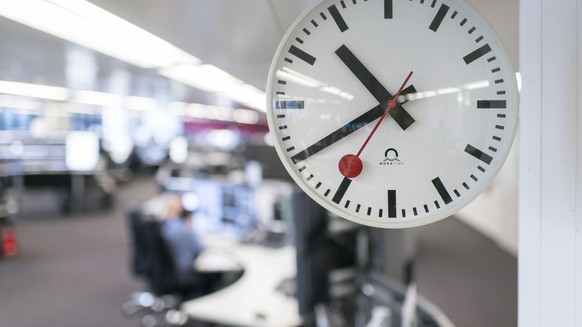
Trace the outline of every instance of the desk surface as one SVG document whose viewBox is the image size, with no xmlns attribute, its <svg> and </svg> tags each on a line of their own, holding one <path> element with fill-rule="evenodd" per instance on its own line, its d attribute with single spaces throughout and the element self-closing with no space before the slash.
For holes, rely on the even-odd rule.
<svg viewBox="0 0 582 327">
<path fill-rule="evenodd" d="M 183 311 L 194 319 L 222 324 L 245 327 L 287 327 L 300 325 L 301 320 L 299 314 L 297 300 L 293 297 L 288 297 L 276 290 L 282 281 L 295 276 L 295 251 L 293 247 L 276 248 L 269 248 L 258 245 L 229 243 L 231 244 L 206 241 L 209 247 L 230 253 L 244 269 L 243 276 L 236 282 L 226 288 L 206 296 L 185 302 L 182 307 Z"/>
</svg>

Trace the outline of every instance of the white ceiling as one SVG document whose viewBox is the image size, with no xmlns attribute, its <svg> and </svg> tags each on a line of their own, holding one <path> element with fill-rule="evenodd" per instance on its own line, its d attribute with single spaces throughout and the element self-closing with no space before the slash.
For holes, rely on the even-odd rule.
<svg viewBox="0 0 582 327">
<path fill-rule="evenodd" d="M 95 4 L 143 28 L 201 59 L 206 63 L 212 64 L 264 91 L 271 59 L 284 32 L 301 12 L 315 5 L 320 0 L 90 0 Z M 66 86 L 66 50 L 76 46 L 0 17 L 0 80 L 8 80 Z M 205 102 L 217 102 L 214 97 L 187 87 L 177 87 L 151 72 L 121 62 L 99 54 L 93 54 L 98 66 L 96 88 L 102 90 L 106 87 L 108 77 L 117 69 L 125 69 L 132 74 L 132 91 L 135 95 L 150 96 L 162 87 L 171 91 L 172 96 L 186 100 Z M 491 22 L 508 48 L 512 59 L 517 68 L 518 48 L 518 0 L 470 0 L 469 2 Z"/>
</svg>

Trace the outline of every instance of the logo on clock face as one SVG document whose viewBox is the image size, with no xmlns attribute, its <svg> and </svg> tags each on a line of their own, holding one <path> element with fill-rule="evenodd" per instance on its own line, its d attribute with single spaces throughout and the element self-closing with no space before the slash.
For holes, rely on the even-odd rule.
<svg viewBox="0 0 582 327">
<path fill-rule="evenodd" d="M 404 165 L 404 162 L 400 161 L 399 154 L 397 150 L 393 148 L 390 148 L 385 151 L 384 156 L 385 158 L 380 163 L 380 165 L 385 166 L 397 166 Z"/>
</svg>

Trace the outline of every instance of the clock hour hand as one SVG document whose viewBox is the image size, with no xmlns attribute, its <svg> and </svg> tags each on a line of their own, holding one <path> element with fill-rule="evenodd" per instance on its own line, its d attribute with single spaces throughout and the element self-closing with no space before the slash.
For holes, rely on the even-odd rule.
<svg viewBox="0 0 582 327">
<path fill-rule="evenodd" d="M 356 56 L 349 49 L 346 45 L 343 45 L 336 50 L 336 54 L 342 61 L 374 97 L 384 107 L 387 102 L 393 98 L 393 97 L 372 74 Z M 401 128 L 405 130 L 412 125 L 415 121 L 406 110 L 399 105 L 389 113 Z"/>
<path fill-rule="evenodd" d="M 380 118 L 385 113 L 386 106 L 379 104 L 353 120 L 338 129 L 302 151 L 296 154 L 291 158 L 295 164 L 306 159 L 333 144 L 363 127 Z M 417 93 L 415 87 L 411 85 L 403 90 L 401 94 L 403 95 Z M 397 104 L 397 106 L 390 111 L 396 110 L 396 108 L 401 108 L 402 104 L 407 102 L 409 100 Z"/>
</svg>

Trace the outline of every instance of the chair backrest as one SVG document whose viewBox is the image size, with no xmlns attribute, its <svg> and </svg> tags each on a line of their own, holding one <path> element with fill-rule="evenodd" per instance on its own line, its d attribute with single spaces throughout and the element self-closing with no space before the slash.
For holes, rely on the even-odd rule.
<svg viewBox="0 0 582 327">
<path fill-rule="evenodd" d="M 131 273 L 135 275 L 135 276 L 147 278 L 152 274 L 152 258 L 147 254 L 146 243 L 146 237 L 140 228 L 144 223 L 143 215 L 137 206 L 132 206 L 126 209 L 126 214 L 127 226 L 132 239 L 131 246 L 131 259 L 130 267 Z"/>
<path fill-rule="evenodd" d="M 151 259 L 152 265 L 151 273 L 148 278 L 151 289 L 155 294 L 160 295 L 175 293 L 180 291 L 180 286 L 176 268 L 170 251 L 161 233 L 161 224 L 156 221 L 145 221 L 140 227 L 140 232 L 144 236 L 146 253 Z"/>
</svg>

